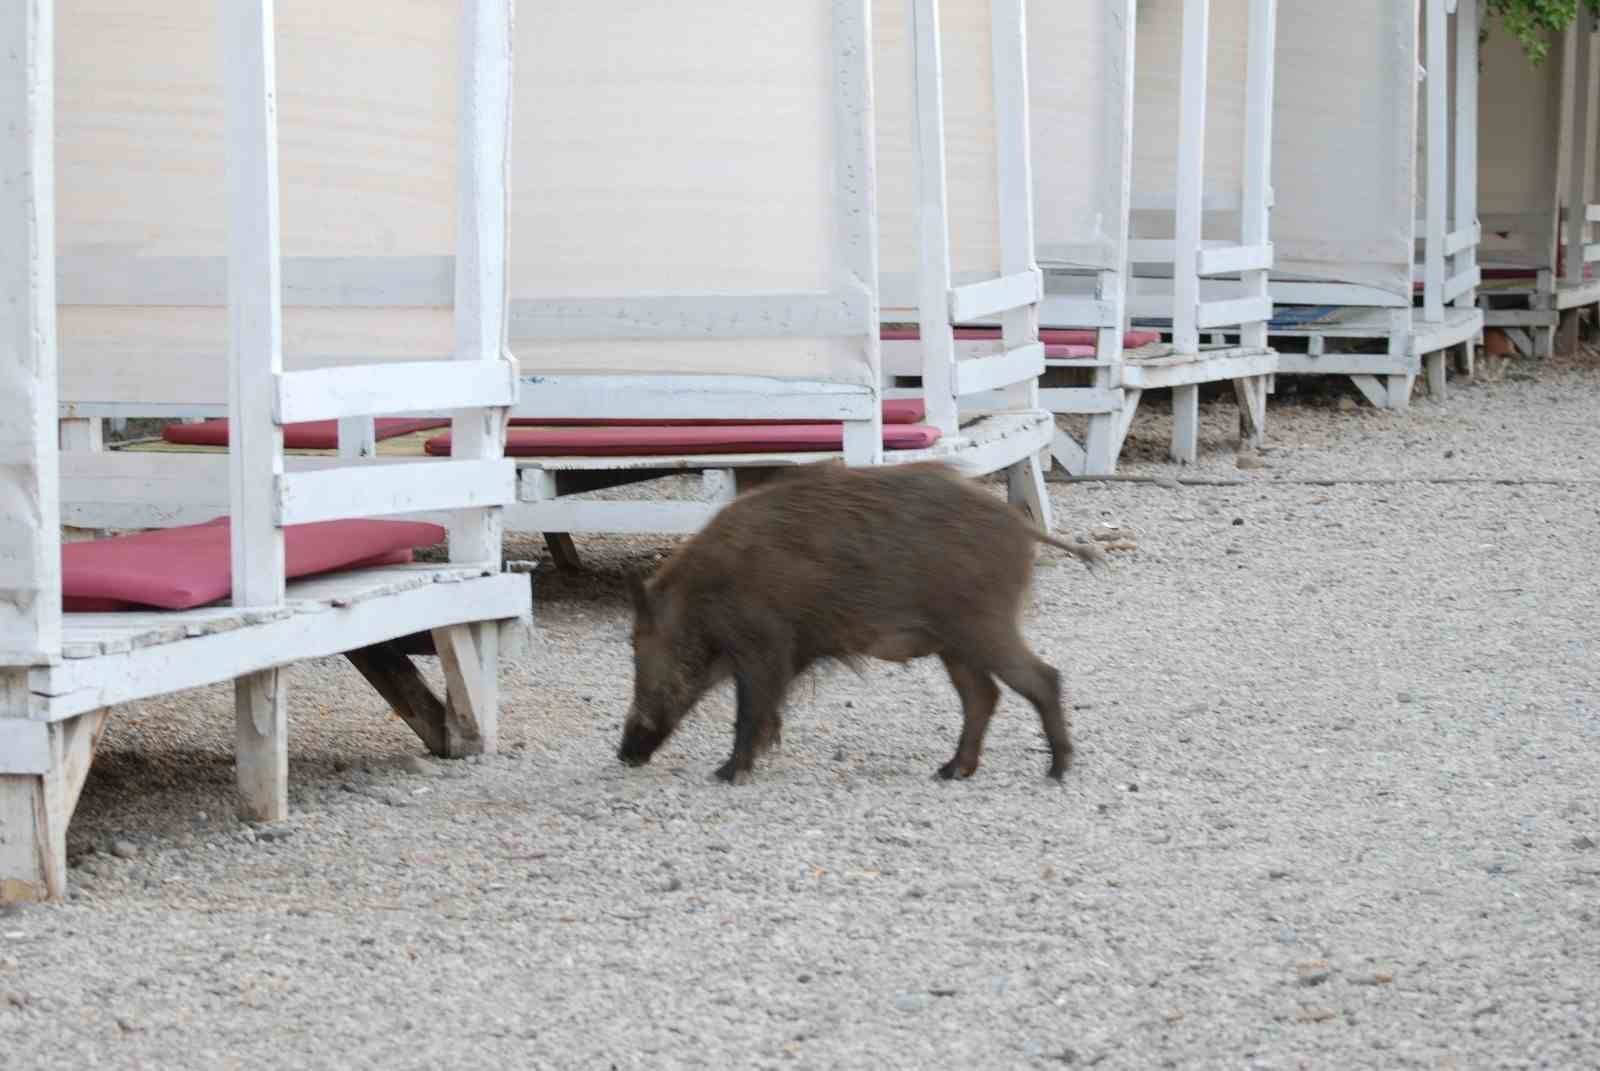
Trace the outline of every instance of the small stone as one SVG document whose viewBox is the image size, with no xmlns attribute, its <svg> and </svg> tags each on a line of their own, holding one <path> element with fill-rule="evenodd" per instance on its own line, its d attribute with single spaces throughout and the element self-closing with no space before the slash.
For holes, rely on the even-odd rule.
<svg viewBox="0 0 1600 1071">
<path fill-rule="evenodd" d="M 236 833 L 239 840 L 249 844 L 254 844 L 257 840 L 257 833 L 252 829 L 247 827 Z"/>
<path fill-rule="evenodd" d="M 1359 407 L 1358 403 L 1352 398 L 1348 397 L 1340 397 L 1337 404 L 1337 409 L 1341 412 L 1351 412 L 1357 410 Z"/>
<path fill-rule="evenodd" d="M 1171 490 L 1179 489 L 1182 485 L 1176 476 L 1163 474 L 1156 477 L 1152 481 L 1155 486 Z"/>
<path fill-rule="evenodd" d="M 126 860 L 135 858 L 139 852 L 137 846 L 130 841 L 123 839 L 117 839 L 112 844 L 111 853 L 118 858 Z"/>
<path fill-rule="evenodd" d="M 195 845 L 196 839 L 193 833 L 185 832 L 178 835 L 176 839 L 176 845 L 180 848 L 190 848 Z"/>
<path fill-rule="evenodd" d="M 1286 944 L 1295 944 L 1298 940 L 1297 931 L 1292 927 L 1286 926 L 1281 928 L 1276 938 L 1279 943 Z"/>
<path fill-rule="evenodd" d="M 1268 467 L 1265 461 L 1258 456 L 1251 454 L 1241 454 L 1236 459 L 1236 468 L 1240 470 L 1262 470 Z"/>
<path fill-rule="evenodd" d="M 1055 880 L 1057 873 L 1054 867 L 1050 865 L 1045 865 L 1042 870 L 1041 876 L 1043 880 L 1048 881 Z"/>
<path fill-rule="evenodd" d="M 10 991 L 5 994 L 5 1000 L 8 1005 L 21 1009 L 26 1008 L 30 1001 L 29 996 L 25 993 L 17 991 Z"/>
<path fill-rule="evenodd" d="M 1118 786 L 1122 791 L 1130 793 L 1137 793 L 1139 789 L 1138 783 L 1130 782 Z"/>
<path fill-rule="evenodd" d="M 1452 449 L 1445 451 L 1443 455 L 1444 459 L 1449 459 L 1455 457 L 1455 451 Z"/>
<path fill-rule="evenodd" d="M 1298 984 L 1305 987 L 1312 987 L 1320 985 L 1327 981 L 1331 976 L 1331 968 L 1326 960 L 1308 960 L 1299 962 L 1296 966 L 1296 971 Z"/>
<path fill-rule="evenodd" d="M 797 981 L 801 984 L 809 984 L 813 979 L 813 975 L 809 973 L 802 973 L 797 976 Z"/>
<path fill-rule="evenodd" d="M 1168 831 L 1163 830 L 1149 835 L 1145 838 L 1147 842 L 1153 845 L 1161 845 L 1169 843 L 1172 838 L 1172 834 Z"/>
<path fill-rule="evenodd" d="M 1373 976 L 1374 984 L 1380 985 L 1384 985 L 1392 983 L 1395 977 L 1393 972 L 1389 971 L 1376 971 Z"/>
<path fill-rule="evenodd" d="M 894 997 L 894 1005 L 897 1010 L 907 1013 L 921 1012 L 931 1004 L 932 997 L 926 993 L 903 992 Z"/>
<path fill-rule="evenodd" d="M 1044 1055 L 1045 1049 L 1043 1043 L 1033 1039 L 1031 1039 L 1023 1043 L 1022 1050 L 1024 1055 L 1030 1058 L 1037 1058 Z"/>
<path fill-rule="evenodd" d="M 1165 1021 L 1170 1024 L 1175 1024 L 1182 1021 L 1185 1016 L 1185 1012 L 1180 1009 L 1170 1009 L 1164 1015 Z"/>
<path fill-rule="evenodd" d="M 1231 522 L 1233 526 L 1243 526 L 1245 523 L 1244 519 L 1236 517 Z"/>
<path fill-rule="evenodd" d="M 1290 872 L 1286 867 L 1278 866 L 1268 867 L 1267 875 L 1270 880 L 1280 880 L 1290 876 Z"/>
<path fill-rule="evenodd" d="M 854 709 L 854 704 L 853 700 L 846 700 L 844 704 L 846 709 Z"/>
<path fill-rule="evenodd" d="M 1574 849 L 1582 851 L 1593 850 L 1597 847 L 1597 843 L 1595 839 L 1586 834 L 1581 834 L 1573 838 L 1571 844 Z"/>
<path fill-rule="evenodd" d="M 1415 698 L 1414 694 L 1408 691 L 1397 692 L 1396 701 L 1402 704 L 1409 704 L 1414 702 Z"/>
<path fill-rule="evenodd" d="M 673 875 L 662 887 L 662 891 L 667 893 L 679 891 L 683 888 L 683 881 L 678 877 Z"/>
<path fill-rule="evenodd" d="M 264 842 L 274 842 L 286 840 L 294 834 L 293 828 L 282 826 L 260 828 L 257 832 L 258 839 Z"/>
<path fill-rule="evenodd" d="M 118 1026 L 124 1033 L 135 1033 L 142 1032 L 143 1028 L 131 1019 L 125 1016 L 117 1016 L 116 1021 Z"/>
<path fill-rule="evenodd" d="M 1316 1023 L 1328 1021 L 1335 1018 L 1338 1013 L 1331 1009 L 1324 1007 L 1302 1007 L 1297 1014 L 1297 1021 L 1304 1023 Z"/>
<path fill-rule="evenodd" d="M 926 897 L 927 893 L 925 889 L 919 886 L 914 886 L 907 890 L 906 895 L 908 898 L 919 899 Z"/>
<path fill-rule="evenodd" d="M 846 761 L 846 753 L 844 747 L 837 747 L 833 755 L 833 761 L 838 762 L 842 762 Z"/>
<path fill-rule="evenodd" d="M 409 774 L 426 776 L 433 775 L 436 771 L 433 765 L 419 756 L 412 755 L 405 758 L 401 764 L 403 770 Z"/>
</svg>

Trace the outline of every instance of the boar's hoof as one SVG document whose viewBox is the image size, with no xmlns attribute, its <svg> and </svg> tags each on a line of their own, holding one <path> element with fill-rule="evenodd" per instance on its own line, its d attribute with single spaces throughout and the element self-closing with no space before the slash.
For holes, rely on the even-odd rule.
<svg viewBox="0 0 1600 1071">
<path fill-rule="evenodd" d="M 961 763 L 958 759 L 954 758 L 941 766 L 937 772 L 937 777 L 942 780 L 963 779 L 971 777 L 977 769 L 977 763 L 973 763 L 969 766 Z"/>
<path fill-rule="evenodd" d="M 724 782 L 737 785 L 747 783 L 750 778 L 750 770 L 739 770 L 734 759 L 730 759 L 721 766 L 714 773 L 715 778 Z"/>
<path fill-rule="evenodd" d="M 1048 775 L 1051 779 L 1058 781 L 1062 780 L 1071 763 L 1071 752 L 1055 759 L 1049 768 Z"/>
<path fill-rule="evenodd" d="M 646 754 L 631 753 L 625 749 L 619 749 L 618 753 L 618 757 L 621 762 L 630 767 L 639 767 L 648 764 L 650 760 L 650 755 Z"/>
</svg>

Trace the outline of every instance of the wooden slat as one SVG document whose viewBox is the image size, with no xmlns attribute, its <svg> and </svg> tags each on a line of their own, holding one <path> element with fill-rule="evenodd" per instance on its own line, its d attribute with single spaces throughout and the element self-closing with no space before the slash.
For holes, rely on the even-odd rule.
<svg viewBox="0 0 1600 1071">
<path fill-rule="evenodd" d="M 1047 327 L 1060 328 L 1102 328 L 1115 329 L 1120 324 L 1116 302 L 1094 298 L 1047 295 L 1040 300 L 1040 322 Z"/>
<path fill-rule="evenodd" d="M 873 325 L 870 296 L 861 288 L 853 287 L 832 293 L 738 294 L 695 294 L 605 298 L 521 299 L 510 302 L 510 337 L 517 340 L 586 339 L 694 339 L 705 338 L 838 337 L 864 334 Z"/>
<path fill-rule="evenodd" d="M 1481 243 L 1481 226 L 1475 223 L 1452 232 L 1446 236 L 1444 245 L 1445 255 L 1454 256 Z"/>
<path fill-rule="evenodd" d="M 286 257 L 281 260 L 281 300 L 284 305 L 306 308 L 449 308 L 453 302 L 453 257 L 444 256 L 399 256 L 391 257 Z M 187 307 L 221 307 L 227 304 L 227 262 L 225 257 L 132 256 L 105 254 L 77 254 L 60 258 L 56 274 L 60 304 L 70 306 Z"/>
<path fill-rule="evenodd" d="M 29 665 L 55 657 L 60 643 L 60 533 L 58 523 L 57 361 L 55 346 L 53 108 L 53 28 L 51 4 L 7 4 L 0 16 L 0 182 L 0 666 Z"/>
<path fill-rule="evenodd" d="M 33 718 L 54 721 L 93 709 L 220 682 L 309 659 L 321 657 L 450 624 L 523 618 L 530 614 L 531 591 L 526 576 L 499 574 L 450 584 L 432 584 L 315 613 L 299 613 L 172 643 L 32 670 L 29 675 Z"/>
<path fill-rule="evenodd" d="M 277 482 L 283 473 L 282 434 L 272 415 L 276 379 L 282 372 L 282 329 L 280 305 L 278 183 L 273 24 L 270 5 L 262 0 L 218 0 L 217 9 L 223 49 L 226 130 L 228 237 L 230 480 L 233 601 L 240 605 L 274 605 L 282 600 L 285 582 L 283 537 L 275 516 Z"/>
<path fill-rule="evenodd" d="M 1448 224 L 1449 169 L 1451 136 L 1448 109 L 1448 64 L 1446 16 L 1443 9 L 1443 0 L 1428 0 L 1425 4 L 1425 65 L 1426 179 L 1424 247 L 1424 309 L 1427 320 L 1440 320 L 1443 315 L 1443 290 L 1446 272 L 1444 242 Z"/>
<path fill-rule="evenodd" d="M 949 318 L 956 323 L 967 323 L 1036 303 L 1043 295 L 1043 274 L 1034 269 L 952 289 L 949 296 Z"/>
<path fill-rule="evenodd" d="M 556 531 L 570 533 L 658 534 L 688 534 L 699 530 L 723 504 L 709 502 L 648 500 L 638 501 L 594 501 L 558 499 L 550 501 L 520 503 L 506 508 L 507 525 L 514 531 Z"/>
<path fill-rule="evenodd" d="M 1442 293 L 1442 301 L 1446 304 L 1452 302 L 1455 298 L 1476 288 L 1481 282 L 1481 270 L 1475 266 L 1449 279 L 1443 284 Z"/>
<path fill-rule="evenodd" d="M 1041 406 L 1053 413 L 1060 414 L 1079 414 L 1120 413 L 1124 399 L 1121 389 L 1087 387 L 1083 388 L 1041 388 L 1039 394 Z"/>
<path fill-rule="evenodd" d="M 406 513 L 474 509 L 507 504 L 515 499 L 515 463 L 507 458 L 482 458 L 439 461 L 423 469 L 412 463 L 354 465 L 333 469 L 290 473 L 279 477 L 275 524 L 287 525 L 348 518 L 375 517 Z M 497 548 L 490 548 L 492 557 L 497 557 Z"/>
<path fill-rule="evenodd" d="M 1271 352 L 1263 353 L 1208 357 L 1177 363 L 1151 366 L 1136 362 L 1126 363 L 1123 368 L 1123 384 L 1128 388 L 1153 389 L 1227 380 L 1248 376 L 1276 374 L 1278 367 L 1278 354 Z"/>
<path fill-rule="evenodd" d="M 830 381 L 750 376 L 673 375 L 525 375 L 521 377 L 520 395 L 513 414 L 518 418 L 643 419 L 670 413 L 677 419 L 862 420 L 870 418 L 877 403 L 871 386 Z"/>
<path fill-rule="evenodd" d="M 1230 246 L 1202 249 L 1198 256 L 1197 272 L 1202 275 L 1219 275 L 1245 271 L 1264 270 L 1272 267 L 1274 252 L 1270 243 L 1260 245 L 1242 246 Z"/>
<path fill-rule="evenodd" d="M 470 362 L 448 360 L 336 367 L 279 373 L 277 380 L 275 419 L 281 424 L 359 416 L 407 413 L 420 409 L 443 410 L 481 406 L 509 406 L 515 404 L 518 388 L 517 366 L 513 360 L 499 359 Z"/>
<path fill-rule="evenodd" d="M 1041 343 L 1034 343 L 991 356 L 959 360 L 956 365 L 956 392 L 958 396 L 966 396 L 1036 379 L 1042 374 L 1045 366 L 1045 346 Z"/>
<path fill-rule="evenodd" d="M 1208 76 L 1209 0 L 1184 0 L 1182 10 L 1179 121 L 1177 152 L 1174 234 L 1172 327 L 1174 347 L 1185 354 L 1199 348 L 1198 329 L 1208 325 L 1198 322 L 1201 300 L 1197 267 L 1203 236 L 1203 199 Z"/>
<path fill-rule="evenodd" d="M 49 727 L 44 722 L 17 717 L 0 717 L 0 775 L 42 774 L 50 769 Z"/>
<path fill-rule="evenodd" d="M 1230 300 L 1206 302 L 1199 306 L 1196 322 L 1200 329 L 1253 323 L 1270 319 L 1272 312 L 1272 300 L 1266 297 L 1248 297 Z"/>
<path fill-rule="evenodd" d="M 1245 347 L 1265 348 L 1268 341 L 1266 321 L 1271 315 L 1269 267 L 1273 264 L 1270 225 L 1272 157 L 1272 132 L 1274 109 L 1277 0 L 1250 0 L 1245 98 L 1246 118 L 1244 157 L 1242 164 L 1241 245 L 1238 267 L 1242 297 L 1265 303 L 1268 309 L 1241 327 L 1240 342 Z M 1206 252 L 1199 255 L 1204 268 Z"/>
<path fill-rule="evenodd" d="M 913 145 L 917 179 L 918 305 L 920 336 L 924 357 L 923 384 L 928 422 L 946 435 L 953 434 L 959 421 L 954 343 L 949 322 L 948 296 L 951 289 L 951 253 L 940 24 L 938 0 L 911 0 L 904 6 L 909 20 L 907 37 L 913 52 Z"/>
<path fill-rule="evenodd" d="M 1563 75 L 1572 82 L 1569 98 L 1572 102 L 1571 127 L 1560 134 L 1569 146 L 1566 211 L 1566 240 L 1561 274 L 1568 280 L 1577 281 L 1583 279 L 1585 266 L 1589 261 L 1586 246 L 1590 188 L 1589 175 L 1594 166 L 1594 148 L 1590 130 L 1592 99 L 1596 91 L 1591 68 L 1593 25 L 1589 11 L 1584 5 L 1579 5 L 1569 31 L 1572 35 L 1572 69 Z"/>
</svg>

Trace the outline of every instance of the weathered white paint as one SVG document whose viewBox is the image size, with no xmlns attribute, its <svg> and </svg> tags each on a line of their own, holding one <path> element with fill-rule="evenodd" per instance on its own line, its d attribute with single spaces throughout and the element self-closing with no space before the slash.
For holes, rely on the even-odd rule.
<svg viewBox="0 0 1600 1071">
<path fill-rule="evenodd" d="M 373 517 L 447 510 L 477 510 L 506 504 L 515 499 L 515 464 L 510 458 L 456 458 L 422 467 L 410 462 L 365 465 L 289 473 L 280 477 L 274 521 L 282 526 L 352 517 Z M 478 561 L 494 557 L 499 547 L 490 546 L 485 555 L 463 560 Z"/>
<path fill-rule="evenodd" d="M 57 487 L 58 480 L 53 183 L 54 48 L 52 4 L 31 2 L 9 5 L 0 17 L 0 120 L 0 414 L 0 571 L 0 666 L 26 665 L 52 657 L 60 645 L 60 562 Z"/>
<path fill-rule="evenodd" d="M 450 360 L 378 365 L 344 366 L 278 373 L 274 418 L 281 424 L 359 416 L 408 413 L 418 409 L 439 410 L 490 406 L 509 407 L 516 403 L 518 375 L 514 360 L 498 357 L 466 364 Z"/>
</svg>

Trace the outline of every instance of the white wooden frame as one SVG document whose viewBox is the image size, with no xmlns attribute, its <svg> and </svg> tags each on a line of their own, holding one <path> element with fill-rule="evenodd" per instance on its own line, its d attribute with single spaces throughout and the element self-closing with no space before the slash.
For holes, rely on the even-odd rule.
<svg viewBox="0 0 1600 1071">
<path fill-rule="evenodd" d="M 1404 111 L 1393 116 L 1410 147 L 1402 153 L 1396 183 L 1404 182 L 1421 216 L 1413 214 L 1407 244 L 1421 255 L 1412 273 L 1420 291 L 1421 306 L 1413 309 L 1414 299 L 1350 281 L 1273 279 L 1275 305 L 1326 304 L 1367 311 L 1336 324 L 1272 328 L 1273 336 L 1305 338 L 1307 353 L 1280 353 L 1280 371 L 1286 374 L 1347 374 L 1369 400 L 1381 407 L 1403 409 L 1408 405 L 1413 382 L 1425 366 L 1430 395 L 1444 401 L 1447 356 L 1458 347 L 1470 366 L 1471 348 L 1481 336 L 1483 316 L 1476 306 L 1478 283 L 1477 154 L 1478 0 L 1414 0 L 1393 8 L 1397 34 L 1412 44 L 1422 90 L 1409 92 L 1408 107 L 1420 100 L 1421 123 Z M 1326 352 L 1327 338 L 1386 340 L 1385 354 Z M 1393 128 L 1371 130 L 1374 156 L 1382 156 L 1383 139 L 1394 137 Z M 1411 179 L 1419 144 L 1423 152 L 1421 181 Z M 1360 23 L 1351 33 L 1385 32 L 1386 27 Z M 1330 122 L 1329 112 L 1321 110 L 1317 121 Z"/>
<path fill-rule="evenodd" d="M 1558 325 L 1575 333 L 1579 309 L 1600 304 L 1600 241 L 1593 224 L 1600 221 L 1600 196 L 1596 191 L 1595 97 L 1600 88 L 1594 67 L 1596 19 L 1580 4 L 1578 15 L 1554 44 L 1543 63 L 1557 67 L 1549 101 L 1545 104 L 1557 127 L 1554 157 L 1526 162 L 1545 183 L 1549 196 L 1537 209 L 1518 213 L 1494 212 L 1483 215 L 1484 230 L 1521 236 L 1528 284 L 1513 290 L 1486 287 L 1478 295 L 1486 326 L 1504 331 L 1518 350 L 1535 357 L 1548 356 L 1554 349 Z M 1486 159 L 1507 158 L 1500 146 L 1504 134 L 1489 115 L 1478 132 Z M 1518 52 L 1516 63 L 1527 63 Z"/>
<path fill-rule="evenodd" d="M 1172 238 L 1135 238 L 1129 243 L 1130 275 L 1128 306 L 1132 320 L 1170 318 L 1171 354 L 1150 361 L 1128 360 L 1121 382 L 1134 400 L 1147 389 L 1171 388 L 1173 401 L 1172 458 L 1182 464 L 1194 461 L 1198 453 L 1199 384 L 1232 380 L 1239 404 L 1241 441 L 1248 446 L 1264 443 L 1267 387 L 1278 366 L 1278 354 L 1268 345 L 1267 324 L 1273 314 L 1268 277 L 1275 261 L 1270 232 L 1274 61 L 1277 0 L 1249 0 L 1246 18 L 1244 109 L 1240 189 L 1212 190 L 1206 166 L 1210 48 L 1212 36 L 1210 0 L 1182 0 L 1176 165 L 1171 194 L 1146 186 L 1133 192 L 1132 212 L 1173 211 Z M 1218 212 L 1238 213 L 1238 233 L 1222 240 L 1204 238 L 1205 215 Z M 1172 136 L 1172 131 L 1156 131 L 1135 115 L 1136 137 Z M 1170 270 L 1170 278 L 1153 269 Z"/>
<path fill-rule="evenodd" d="M 455 329 L 459 379 L 431 366 L 418 375 L 283 373 L 273 26 L 271 0 L 218 0 L 227 145 L 229 452 L 226 458 L 126 457 L 136 468 L 161 463 L 183 480 L 193 460 L 220 460 L 226 467 L 232 542 L 232 605 L 176 613 L 62 614 L 57 471 L 55 311 L 51 202 L 54 134 L 53 6 L 40 0 L 0 18 L 0 39 L 22 63 L 0 75 L 0 214 L 7 240 L 0 254 L 0 403 L 23 416 L 0 434 L 1 462 L 12 471 L 0 501 L 0 546 L 21 551 L 0 557 L 11 611 L 0 613 L 0 900 L 65 895 L 65 828 L 113 704 L 234 679 L 241 811 L 248 819 L 280 820 L 287 814 L 287 709 L 282 667 L 302 659 L 346 652 L 437 754 L 455 756 L 496 748 L 496 681 L 502 636 L 519 638 L 532 611 L 527 581 L 500 570 L 500 506 L 514 498 L 514 466 L 501 457 L 504 415 L 516 388 L 505 355 L 505 214 L 510 82 L 511 0 L 462 0 L 459 211 Z M 280 423 L 299 406 L 314 405 L 341 418 L 369 416 L 372 408 L 436 406 L 441 394 L 455 403 L 458 460 L 406 471 L 344 464 L 286 472 Z M 451 565 L 390 566 L 286 582 L 282 528 L 301 520 L 407 512 L 420 500 L 452 511 Z M 433 697 L 405 655 L 418 647 L 439 654 L 449 686 L 445 701 Z M 418 399 L 395 382 L 438 393 Z"/>
</svg>

